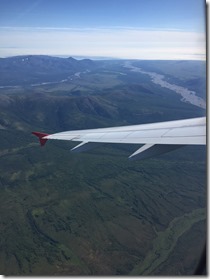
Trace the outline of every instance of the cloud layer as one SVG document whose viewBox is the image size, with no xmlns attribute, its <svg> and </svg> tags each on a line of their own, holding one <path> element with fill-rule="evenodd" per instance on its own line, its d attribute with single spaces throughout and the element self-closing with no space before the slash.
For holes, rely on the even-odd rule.
<svg viewBox="0 0 210 279">
<path fill-rule="evenodd" d="M 77 56 L 98 56 L 118 58 L 138 59 L 185 60 L 205 60 L 205 34 L 193 32 L 186 32 L 178 30 L 156 29 L 143 29 L 130 27 L 126 28 L 117 27 L 109 28 L 44 28 L 0 27 L 1 44 L 0 51 L 0 57 L 4 57 L 16 55 L 41 54 L 52 55 Z"/>
</svg>

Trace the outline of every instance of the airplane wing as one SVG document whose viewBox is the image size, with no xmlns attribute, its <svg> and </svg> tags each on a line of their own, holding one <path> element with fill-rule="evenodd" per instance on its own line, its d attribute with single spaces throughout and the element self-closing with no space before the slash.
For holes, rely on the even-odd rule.
<svg viewBox="0 0 210 279">
<path fill-rule="evenodd" d="M 77 141 L 82 143 L 70 150 L 74 152 L 81 152 L 89 150 L 97 146 L 102 143 L 117 143 L 140 144 L 144 145 L 131 155 L 128 157 L 131 159 L 144 159 L 173 150 L 185 145 L 202 145 L 206 144 L 206 117 L 199 117 L 201 118 L 196 118 L 181 120 L 162 122 L 147 124 L 133 125 L 117 127 L 104 128 L 81 130 L 68 131 L 52 134 L 48 134 L 37 132 L 31 132 L 38 137 L 42 146 L 46 143 L 46 141 L 51 139 Z"/>
</svg>

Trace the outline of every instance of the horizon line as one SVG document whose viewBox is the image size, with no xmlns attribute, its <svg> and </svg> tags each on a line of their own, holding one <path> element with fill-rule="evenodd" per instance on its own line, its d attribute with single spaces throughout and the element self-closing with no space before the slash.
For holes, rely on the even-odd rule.
<svg viewBox="0 0 210 279">
<path fill-rule="evenodd" d="M 2 57 L 1 55 L 0 59 L 3 59 L 17 57 L 39 56 L 46 56 L 51 57 L 62 58 L 66 59 L 71 58 L 78 60 L 86 59 L 95 60 L 133 60 L 152 61 L 197 61 L 206 62 L 206 57 L 203 59 L 180 59 L 170 58 L 166 59 L 156 58 L 157 59 L 150 58 L 152 59 L 146 58 L 122 58 L 118 57 L 102 56 L 81 55 L 74 55 L 52 54 L 20 54 L 16 55 L 9 55 Z M 198 55 L 200 55 L 199 53 Z M 196 54 L 195 55 L 196 57 Z"/>
</svg>

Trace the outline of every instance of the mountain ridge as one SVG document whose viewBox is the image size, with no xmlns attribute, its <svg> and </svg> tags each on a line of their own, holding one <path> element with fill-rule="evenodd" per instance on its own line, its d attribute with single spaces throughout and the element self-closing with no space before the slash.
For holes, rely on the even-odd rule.
<svg viewBox="0 0 210 279">
<path fill-rule="evenodd" d="M 71 57 L 66 58 L 62 58 L 44 55 L 26 55 L 22 56 L 17 56 L 5 58 L 0 58 L 0 86 L 8 86 L 25 85 L 29 85 L 39 81 L 40 82 L 44 82 L 57 81 L 63 78 L 66 78 L 71 75 L 79 71 L 82 71 L 94 69 L 96 65 L 93 60 L 87 59 L 77 60 Z"/>
</svg>

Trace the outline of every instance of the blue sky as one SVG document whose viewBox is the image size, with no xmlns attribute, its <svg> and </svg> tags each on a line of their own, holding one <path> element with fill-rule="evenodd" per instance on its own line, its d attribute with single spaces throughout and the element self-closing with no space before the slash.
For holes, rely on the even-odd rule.
<svg viewBox="0 0 210 279">
<path fill-rule="evenodd" d="M 71 56 L 94 56 L 120 58 L 145 59 L 205 59 L 205 20 L 204 22 L 205 1 L 201 0 L 89 0 L 0 0 L 0 35 L 1 39 L 0 50 L 0 57 L 16 55 L 41 54 Z"/>
</svg>

